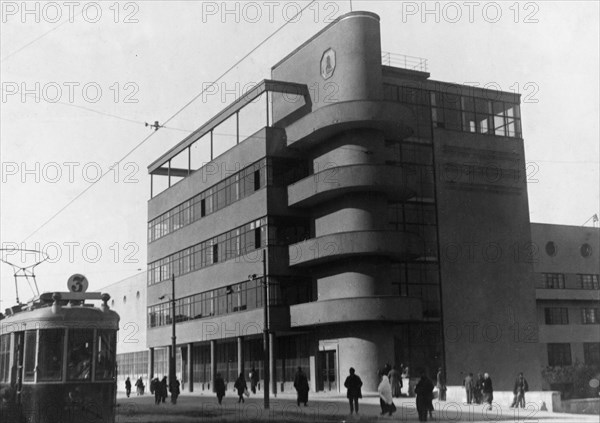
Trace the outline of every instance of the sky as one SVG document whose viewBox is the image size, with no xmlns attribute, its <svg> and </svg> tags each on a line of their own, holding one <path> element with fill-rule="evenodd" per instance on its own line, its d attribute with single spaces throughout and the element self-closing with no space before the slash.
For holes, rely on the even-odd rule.
<svg viewBox="0 0 600 423">
<path fill-rule="evenodd" d="M 150 194 L 149 164 L 241 95 L 250 86 L 270 76 L 270 67 L 337 17 L 352 10 L 368 10 L 381 16 L 382 50 L 427 59 L 432 79 L 521 93 L 523 125 L 531 221 L 580 226 L 599 210 L 599 3 L 595 1 L 476 2 L 333 1 L 182 2 L 158 1 L 40 2 L 1 1 L 0 78 L 3 87 L 0 108 L 0 159 L 2 166 L 0 197 L 0 241 L 3 248 L 15 247 L 43 250 L 51 259 L 35 268 L 40 291 L 65 290 L 69 275 L 83 273 L 94 291 L 146 269 L 147 204 Z M 12 267 L 0 263 L 0 310 L 16 302 Z M 264 43 L 217 82 L 216 89 L 199 93 L 266 39 Z M 32 264 L 37 256 L 4 253 L 11 262 Z M 21 302 L 33 296 L 24 278 L 18 282 Z M 169 121 L 157 132 L 144 124 Z"/>
</svg>

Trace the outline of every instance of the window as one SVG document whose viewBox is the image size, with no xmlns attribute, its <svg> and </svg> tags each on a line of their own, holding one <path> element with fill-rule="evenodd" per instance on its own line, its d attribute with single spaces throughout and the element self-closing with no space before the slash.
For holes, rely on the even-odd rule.
<svg viewBox="0 0 600 423">
<path fill-rule="evenodd" d="M 549 366 L 566 366 L 572 364 L 571 357 L 571 349 L 569 343 L 552 343 L 547 345 L 548 357 L 548 362 Z"/>
<path fill-rule="evenodd" d="M 568 324 L 568 308 L 552 307 L 550 308 L 545 308 L 545 323 L 548 325 L 564 324 Z"/>
<path fill-rule="evenodd" d="M 581 309 L 582 315 L 582 324 L 598 324 L 600 323 L 599 318 L 600 318 L 599 309 L 597 308 L 583 308 Z"/>
<path fill-rule="evenodd" d="M 112 330 L 98 330 L 95 374 L 95 380 L 110 380 L 114 377 L 115 365 L 114 361 L 116 345 L 116 333 Z"/>
<path fill-rule="evenodd" d="M 598 289 L 600 288 L 599 283 L 599 279 L 597 274 L 578 274 L 579 278 L 580 286 L 581 289 Z"/>
<path fill-rule="evenodd" d="M 584 360 L 585 364 L 600 365 L 600 343 L 583 343 L 584 351 Z"/>
<path fill-rule="evenodd" d="M 586 243 L 581 246 L 580 251 L 582 257 L 587 258 L 591 256 L 592 252 L 592 247 L 588 244 Z"/>
<path fill-rule="evenodd" d="M 11 334 L 4 334 L 0 336 L 0 382 L 8 382 L 10 379 L 10 369 L 9 365 L 10 361 L 10 356 Z"/>
<path fill-rule="evenodd" d="M 544 277 L 545 283 L 544 287 L 548 289 L 565 289 L 564 280 L 564 274 L 560 273 L 543 273 Z"/>
<path fill-rule="evenodd" d="M 556 255 L 557 251 L 557 249 L 556 244 L 552 241 L 548 241 L 545 247 L 545 249 L 546 253 L 550 256 L 552 257 Z"/>
<path fill-rule="evenodd" d="M 93 338 L 93 329 L 70 329 L 68 335 L 68 355 L 67 378 L 69 380 L 90 380 L 91 376 L 91 365 L 93 349 L 92 350 Z"/>
<path fill-rule="evenodd" d="M 25 331 L 25 341 L 24 364 L 24 381 L 28 381 L 33 382 L 35 378 L 36 352 L 36 345 L 37 335 L 35 330 Z"/>
<path fill-rule="evenodd" d="M 63 359 L 64 339 L 65 329 L 40 330 L 40 339 L 38 363 L 38 381 L 58 381 L 62 380 Z"/>
</svg>

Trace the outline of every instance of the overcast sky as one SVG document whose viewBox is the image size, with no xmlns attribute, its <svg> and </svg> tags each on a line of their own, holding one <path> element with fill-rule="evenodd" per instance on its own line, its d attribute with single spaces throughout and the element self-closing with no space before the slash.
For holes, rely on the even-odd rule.
<svg viewBox="0 0 600 423">
<path fill-rule="evenodd" d="M 91 289 L 98 289 L 146 269 L 147 201 L 151 190 L 146 166 L 240 95 L 243 88 L 270 76 L 270 67 L 336 17 L 350 11 L 350 1 L 320 1 L 313 4 L 218 83 L 219 93 L 200 97 L 155 134 L 143 122 L 166 121 L 208 85 L 310 2 L 239 2 L 211 2 L 138 1 L 134 2 L 29 2 L 25 11 L 22 2 L 3 1 L 0 50 L 2 91 L 1 134 L 2 187 L 0 194 L 0 239 L 4 247 L 16 244 L 47 251 L 54 261 L 37 267 L 39 290 L 63 290 L 71 273 L 83 273 L 88 277 Z M 421 2 L 383 1 L 352 1 L 353 10 L 368 10 L 381 15 L 382 50 L 426 58 L 432 79 L 458 83 L 472 83 L 522 94 L 523 131 L 528 173 L 531 222 L 581 225 L 599 209 L 599 26 L 598 2 L 551 1 L 525 2 L 427 2 L 427 11 Z M 15 301 L 12 269 L 3 263 L 0 268 L 0 308 L 8 307 Z M 19 291 L 22 302 L 32 296 L 24 280 Z M 151 133 L 151 137 L 125 157 Z M 94 184 L 100 172 L 108 173 Z"/>
</svg>

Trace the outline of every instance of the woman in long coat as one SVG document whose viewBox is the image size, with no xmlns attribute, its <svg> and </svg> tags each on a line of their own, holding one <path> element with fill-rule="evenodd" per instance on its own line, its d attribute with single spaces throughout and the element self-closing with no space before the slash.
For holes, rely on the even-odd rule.
<svg viewBox="0 0 600 423">
<path fill-rule="evenodd" d="M 391 386 L 387 375 L 383 373 L 382 379 L 378 387 L 378 392 L 380 397 L 381 415 L 383 415 L 387 412 L 391 416 L 396 410 L 395 406 L 392 399 L 392 395 Z"/>
<path fill-rule="evenodd" d="M 299 366 L 294 379 L 294 387 L 297 392 L 297 405 L 300 406 L 300 403 L 304 403 L 305 406 L 307 406 L 308 398 L 309 387 L 308 380 L 306 376 Z"/>
<path fill-rule="evenodd" d="M 416 405 L 419 417 L 419 421 L 427 421 L 427 416 L 428 412 L 432 410 L 433 391 L 434 387 L 433 382 L 427 377 L 425 373 L 421 373 L 421 378 L 417 384 L 415 388 L 416 398 Z"/>
</svg>

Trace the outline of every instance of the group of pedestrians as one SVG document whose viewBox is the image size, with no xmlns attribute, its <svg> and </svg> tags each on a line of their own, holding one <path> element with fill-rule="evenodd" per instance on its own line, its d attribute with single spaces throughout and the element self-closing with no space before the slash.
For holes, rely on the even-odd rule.
<svg viewBox="0 0 600 423">
<path fill-rule="evenodd" d="M 473 377 L 473 373 L 469 373 L 463 380 L 463 384 L 466 394 L 467 403 L 470 404 L 474 403 L 477 404 L 488 404 L 488 409 L 492 410 L 493 392 L 493 386 L 492 381 L 488 373 L 483 374 L 479 373 L 476 379 Z"/>
<path fill-rule="evenodd" d="M 167 376 L 164 376 L 160 381 L 158 377 L 156 377 L 150 381 L 150 391 L 155 397 L 155 404 L 157 405 L 165 402 L 169 391 L 171 394 L 171 404 L 177 404 L 177 400 L 180 393 L 180 383 L 176 376 L 170 384 L 167 381 Z"/>
<path fill-rule="evenodd" d="M 143 382 L 142 377 L 139 377 L 136 381 L 135 385 L 136 387 L 136 392 L 138 396 L 144 394 L 144 392 L 145 386 Z M 129 377 L 127 377 L 125 382 L 126 394 L 128 398 L 130 397 L 132 386 L 131 382 Z"/>
</svg>

